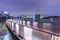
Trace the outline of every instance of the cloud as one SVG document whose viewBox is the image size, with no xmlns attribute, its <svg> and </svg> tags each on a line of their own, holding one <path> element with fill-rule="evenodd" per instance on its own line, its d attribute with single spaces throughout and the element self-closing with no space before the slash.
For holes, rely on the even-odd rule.
<svg viewBox="0 0 60 40">
<path fill-rule="evenodd" d="M 25 13 L 25 12 L 29 12 L 30 13 L 30 15 L 37 14 L 37 13 L 40 13 L 41 15 L 46 15 L 49 16 L 49 15 L 60 15 L 59 13 L 60 13 L 59 9 L 60 10 L 60 0 L 0 0 L 0 10 L 4 11 L 4 10 L 8 10 L 10 13 L 14 15 L 15 14 L 15 15 L 23 15 L 23 14 L 26 14 L 27 15 L 28 13 Z M 24 12 L 24 13 L 23 12 Z M 32 12 L 33 12 L 33 13 Z M 23 14 L 22 14 L 23 13 Z"/>
</svg>

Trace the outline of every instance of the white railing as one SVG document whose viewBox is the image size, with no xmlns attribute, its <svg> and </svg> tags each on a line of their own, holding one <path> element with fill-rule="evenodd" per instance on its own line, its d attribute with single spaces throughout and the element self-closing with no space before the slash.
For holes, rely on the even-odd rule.
<svg viewBox="0 0 60 40">
<path fill-rule="evenodd" d="M 60 37 L 55 35 L 54 33 L 47 31 L 47 33 L 45 29 L 45 31 L 40 29 L 39 30 L 38 23 L 39 22 L 32 22 L 32 23 L 29 21 L 22 20 L 24 21 L 21 20 L 9 19 L 5 21 L 7 22 L 6 23 L 9 27 L 19 39 L 24 40 L 60 40 Z M 22 39 L 18 36 L 19 34 L 22 38 Z M 30 26 L 30 24 L 33 24 L 33 26 Z M 54 35 L 53 36 L 53 34 L 54 34 Z M 59 35 L 60 35 L 60 34 L 59 33 Z"/>
</svg>

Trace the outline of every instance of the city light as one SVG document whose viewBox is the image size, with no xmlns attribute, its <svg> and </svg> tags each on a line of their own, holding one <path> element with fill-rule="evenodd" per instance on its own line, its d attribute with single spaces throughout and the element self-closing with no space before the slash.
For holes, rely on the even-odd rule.
<svg viewBox="0 0 60 40">
<path fill-rule="evenodd" d="M 8 14 L 8 12 L 6 11 L 4 11 L 4 14 Z"/>
</svg>

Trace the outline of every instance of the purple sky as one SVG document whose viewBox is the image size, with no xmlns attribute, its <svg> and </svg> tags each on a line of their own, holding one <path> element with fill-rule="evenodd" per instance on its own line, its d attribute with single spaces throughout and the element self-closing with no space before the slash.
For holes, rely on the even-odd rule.
<svg viewBox="0 0 60 40">
<path fill-rule="evenodd" d="M 60 16 L 60 0 L 0 0 L 0 10 L 3 11 L 7 11 L 12 15 L 18 16 L 21 15 L 34 15 L 39 13 L 44 16 L 49 16 L 53 15 L 54 16 L 58 16 L 56 15 Z"/>
</svg>

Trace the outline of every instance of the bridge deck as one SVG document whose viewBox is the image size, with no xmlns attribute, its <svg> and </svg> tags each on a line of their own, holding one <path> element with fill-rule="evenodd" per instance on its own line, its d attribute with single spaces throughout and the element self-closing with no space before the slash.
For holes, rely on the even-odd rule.
<svg viewBox="0 0 60 40">
<path fill-rule="evenodd" d="M 14 30 L 14 34 L 19 37 L 20 36 L 23 38 L 21 39 L 30 40 L 54 40 L 56 38 L 58 38 L 58 40 L 60 40 L 60 24 L 50 23 L 44 23 L 32 22 L 28 22 L 30 21 L 24 22 L 25 21 L 21 22 L 23 24 L 21 24 L 17 22 L 10 21 L 8 22 L 12 24 L 10 25 L 8 23 L 8 26 L 11 26 L 14 28 L 12 30 L 11 27 L 10 28 L 13 32 Z M 57 39 L 56 39 L 56 40 L 57 40 Z"/>
</svg>

